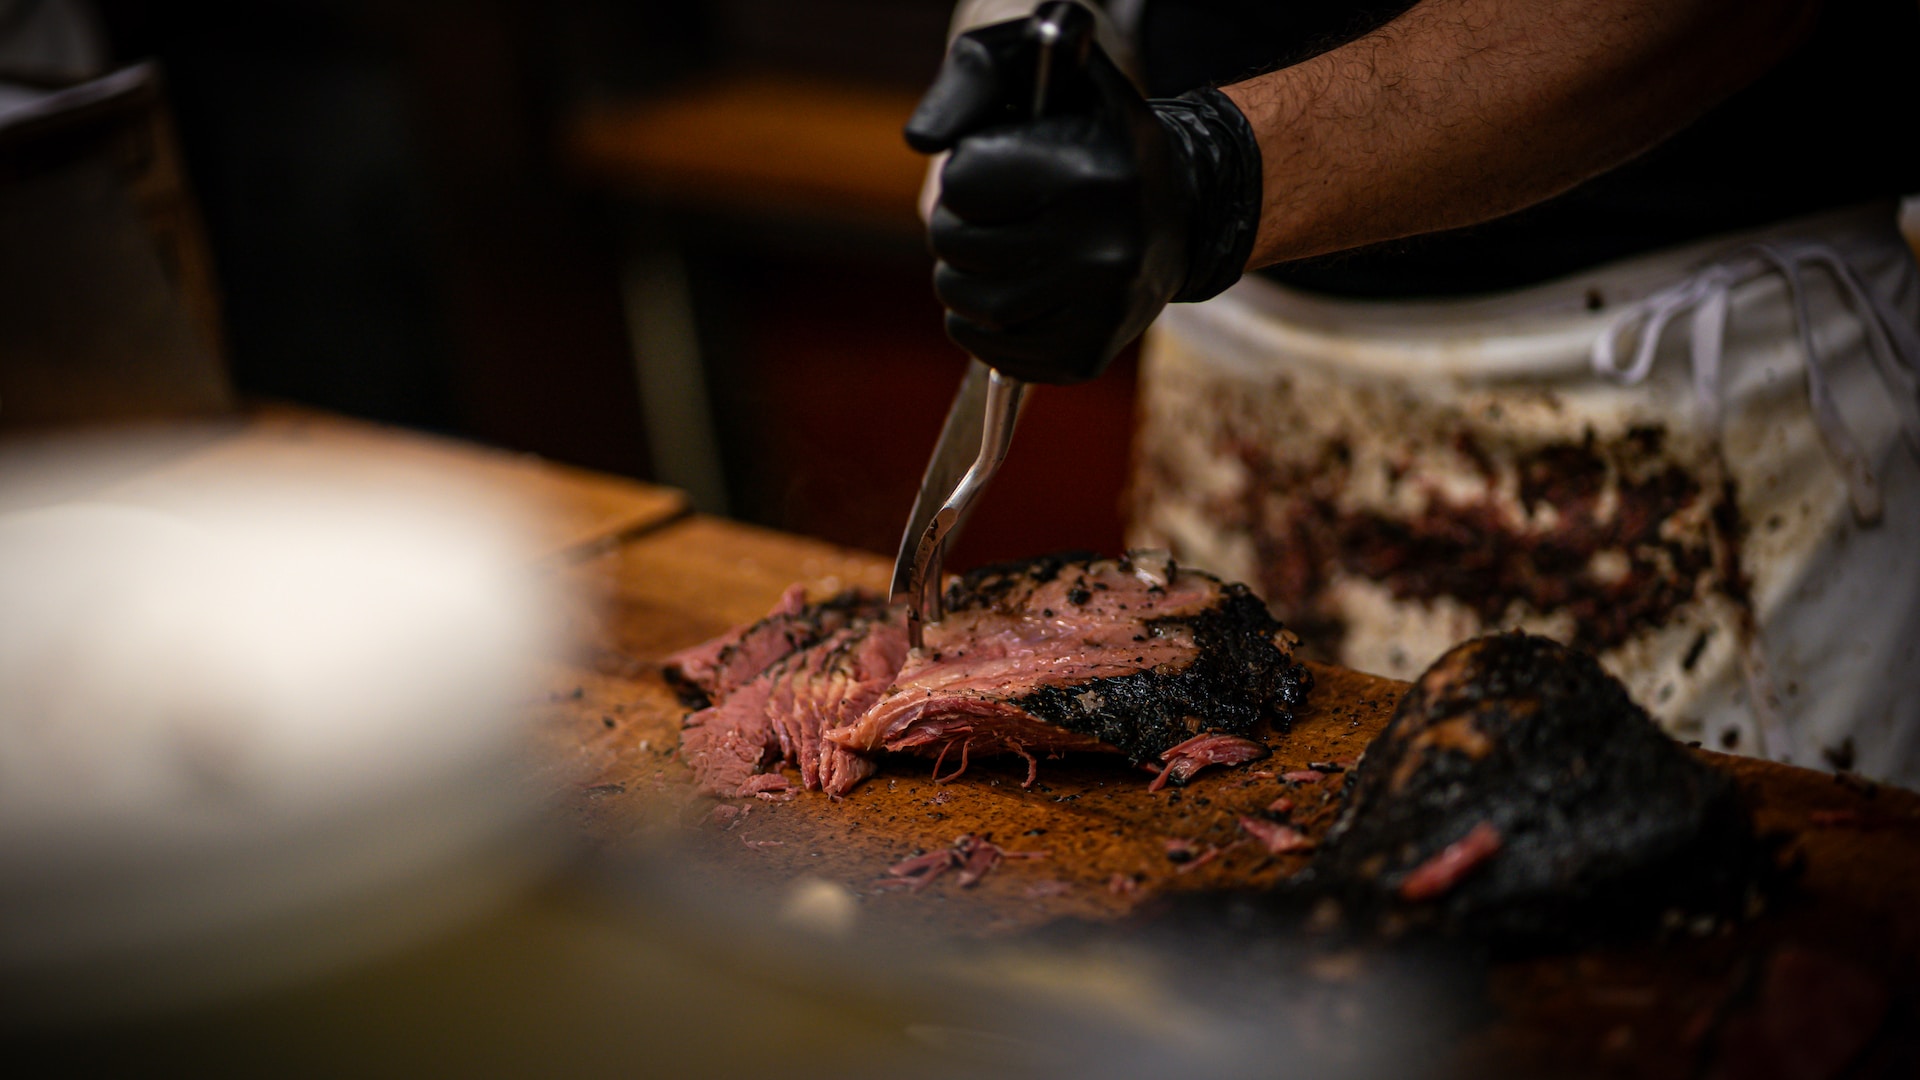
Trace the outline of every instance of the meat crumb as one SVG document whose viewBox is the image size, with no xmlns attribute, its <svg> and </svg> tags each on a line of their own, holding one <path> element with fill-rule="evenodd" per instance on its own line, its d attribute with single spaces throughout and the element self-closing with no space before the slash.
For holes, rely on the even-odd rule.
<svg viewBox="0 0 1920 1080">
<path fill-rule="evenodd" d="M 1281 779 L 1287 783 L 1296 784 L 1317 783 L 1326 779 L 1328 775 L 1315 769 L 1292 770 L 1281 775 Z"/>
<path fill-rule="evenodd" d="M 1170 781 L 1183 784 L 1200 770 L 1212 765 L 1238 765 L 1267 756 L 1270 751 L 1263 744 L 1236 736 L 1208 733 L 1193 737 L 1163 752 L 1160 756 L 1165 764 L 1148 788 L 1149 793 L 1158 791 Z"/>
<path fill-rule="evenodd" d="M 739 786 L 737 793 L 738 797 L 757 796 L 766 799 L 773 799 L 784 794 L 790 797 L 795 793 L 791 781 L 782 773 L 772 772 L 753 776 Z"/>
<path fill-rule="evenodd" d="M 1003 860 L 1011 858 L 1043 858 L 1051 856 L 1051 851 L 1011 851 L 992 842 L 989 838 L 967 834 L 957 838 L 948 848 L 910 857 L 889 867 L 888 874 L 897 881 L 882 884 L 903 884 L 916 892 L 951 870 L 958 870 L 957 885 L 962 888 L 973 886 Z"/>
<path fill-rule="evenodd" d="M 1128 895 L 1137 891 L 1139 884 L 1139 879 L 1137 875 L 1121 873 L 1115 873 L 1108 879 L 1108 891 L 1116 895 Z"/>
<path fill-rule="evenodd" d="M 1242 845 L 1246 841 L 1236 841 L 1224 846 L 1208 845 L 1205 850 L 1190 860 L 1176 867 L 1176 873 L 1184 875 L 1190 873 L 1211 862 Z"/>
<path fill-rule="evenodd" d="M 1266 812 L 1272 814 L 1288 814 L 1295 808 L 1295 804 L 1291 798 L 1284 796 L 1276 799 L 1266 807 Z"/>
<path fill-rule="evenodd" d="M 1292 827 L 1248 816 L 1241 816 L 1239 820 L 1239 827 L 1258 842 L 1271 854 L 1283 854 L 1310 850 L 1315 846 L 1308 838 Z"/>
</svg>

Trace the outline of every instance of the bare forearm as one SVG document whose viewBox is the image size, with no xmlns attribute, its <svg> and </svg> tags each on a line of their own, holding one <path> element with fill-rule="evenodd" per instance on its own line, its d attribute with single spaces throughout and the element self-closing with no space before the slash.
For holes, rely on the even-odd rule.
<svg viewBox="0 0 1920 1080">
<path fill-rule="evenodd" d="M 1425 0 L 1370 35 L 1304 63 L 1225 88 L 1257 132 L 1263 160 L 1264 208 L 1250 267 L 1485 221 L 1549 198 L 1631 158 L 1687 124 L 1774 65 L 1805 35 L 1819 0 Z"/>
</svg>

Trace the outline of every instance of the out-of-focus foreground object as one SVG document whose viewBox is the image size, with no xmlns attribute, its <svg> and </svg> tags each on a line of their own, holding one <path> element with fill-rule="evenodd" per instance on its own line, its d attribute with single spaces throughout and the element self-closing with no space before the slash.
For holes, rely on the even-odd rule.
<svg viewBox="0 0 1920 1080">
<path fill-rule="evenodd" d="M 615 500 L 581 478 L 516 458 L 452 449 L 359 426 L 273 415 L 246 430 L 174 431 L 15 443 L 0 459 L 0 968 L 14 1021 L 82 1018 L 184 1004 L 308 977 L 444 931 L 518 893 L 551 859 L 522 755 L 526 703 L 565 644 L 563 593 L 534 562 L 590 535 L 677 512 L 677 498 Z M 557 490 L 575 514 L 542 512 Z"/>
<path fill-rule="evenodd" d="M 102 53 L 85 4 L 17 1 L 0 4 L 0 430 L 135 417 L 207 415 L 231 408 L 212 267 L 192 198 L 187 191 L 156 68 L 144 64 L 101 75 Z"/>
</svg>

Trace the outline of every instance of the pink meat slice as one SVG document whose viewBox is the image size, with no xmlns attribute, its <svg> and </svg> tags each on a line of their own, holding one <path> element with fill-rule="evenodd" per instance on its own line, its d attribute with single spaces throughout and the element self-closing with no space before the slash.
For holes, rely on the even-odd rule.
<svg viewBox="0 0 1920 1080">
<path fill-rule="evenodd" d="M 773 671 L 765 672 L 716 705 L 687 716 L 681 735 L 683 757 L 693 771 L 697 785 L 705 792 L 728 797 L 754 794 L 747 786 L 780 751 L 780 744 L 766 705 L 774 689 Z"/>
<path fill-rule="evenodd" d="M 792 657 L 774 677 L 775 686 L 765 706 L 784 758 L 799 765 L 804 788 L 842 795 L 874 772 L 875 762 L 821 737 L 826 729 L 847 723 L 865 712 L 882 694 L 905 659 L 908 644 L 902 619 L 865 622 L 835 632 L 821 643 Z"/>
<path fill-rule="evenodd" d="M 783 636 L 777 630 L 805 609 L 805 588 L 797 583 L 788 588 L 772 611 L 761 619 L 734 627 L 710 640 L 666 657 L 665 666 L 681 680 L 700 689 L 716 700 L 726 695 L 717 691 L 725 683 L 731 683 L 728 692 L 786 655 L 791 649 L 778 652 Z"/>
<path fill-rule="evenodd" d="M 1157 791 L 1170 780 L 1183 784 L 1200 770 L 1212 765 L 1237 765 L 1266 757 L 1271 751 L 1263 744 L 1233 735 L 1202 734 L 1164 751 L 1161 756 L 1165 764 L 1149 787 L 1149 791 Z"/>
<path fill-rule="evenodd" d="M 689 716 L 682 737 L 699 788 L 722 797 L 757 795 L 763 782 L 756 779 L 761 770 L 784 759 L 800 769 L 802 788 L 842 795 L 874 772 L 875 762 L 821 737 L 827 727 L 847 723 L 867 710 L 891 682 L 908 652 L 903 620 L 893 617 L 879 621 L 862 621 L 835 631 L 823 640 L 778 661 L 716 705 Z"/>
<path fill-rule="evenodd" d="M 807 605 L 803 585 L 791 585 L 767 617 L 732 629 L 710 641 L 668 656 L 664 664 L 668 680 L 699 691 L 710 702 L 719 702 L 780 661 L 810 647 L 839 630 L 884 612 L 880 599 L 857 592 L 845 592 L 821 604 Z"/>
<path fill-rule="evenodd" d="M 1116 751 L 1115 747 L 1087 733 L 1076 732 L 1033 715 L 1019 700 L 1043 686 L 1073 686 L 1177 667 L 1189 661 L 1197 648 L 1190 630 L 1164 621 L 1198 613 L 1219 601 L 1221 584 L 1209 576 L 1173 570 L 1169 564 L 1138 560 L 1089 562 L 1082 572 L 1061 573 L 1048 580 L 1018 579 L 986 605 L 953 611 L 927 630 L 925 648 L 909 657 L 891 689 L 856 722 L 827 731 L 827 739 L 862 753 L 939 750 L 958 740 L 971 740 L 972 752 Z M 1100 706 L 1099 691 L 1089 689 L 1083 701 L 1090 711 Z M 1197 766 L 1182 766 L 1182 780 Z"/>
</svg>

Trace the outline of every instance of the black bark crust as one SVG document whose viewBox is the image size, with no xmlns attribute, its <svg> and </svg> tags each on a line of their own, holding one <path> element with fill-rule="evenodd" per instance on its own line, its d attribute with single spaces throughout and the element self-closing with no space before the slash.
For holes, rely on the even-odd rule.
<svg viewBox="0 0 1920 1080">
<path fill-rule="evenodd" d="M 1511 632 L 1470 641 L 1445 654 L 1417 681 L 1348 781 L 1346 803 L 1309 871 L 1298 880 L 1300 890 L 1336 896 L 1349 913 L 1390 926 L 1424 925 L 1521 946 L 1574 944 L 1663 925 L 1696 927 L 1748 913 L 1780 879 L 1774 840 L 1756 837 L 1746 800 L 1731 777 L 1710 767 L 1666 736 L 1591 657 L 1537 636 Z M 1434 897 L 1409 901 L 1402 891 L 1413 871 L 1474 830 L 1490 826 L 1499 836 L 1498 848 Z"/>
<path fill-rule="evenodd" d="M 1134 764 L 1156 759 L 1164 751 L 1200 733 L 1222 733 L 1252 738 L 1264 719 L 1278 732 L 1286 731 L 1312 688 L 1312 676 L 1280 642 L 1284 626 L 1241 584 L 1225 584 L 1201 574 L 1219 587 L 1216 602 L 1198 612 L 1146 619 L 1146 632 L 1157 637 L 1186 627 L 1196 647 L 1187 663 L 1175 670 L 1168 665 L 1138 674 L 1044 687 L 1009 702 L 1044 721 L 1117 747 Z M 1075 568 L 1086 570 L 1096 556 L 1075 553 L 993 565 L 975 570 L 948 588 L 948 610 L 963 610 L 1000 605 L 1019 588 L 1052 581 Z M 1182 569 L 1173 572 L 1190 575 L 1200 572 Z"/>
<path fill-rule="evenodd" d="M 699 711 L 711 707 L 713 703 L 705 689 L 687 678 L 677 666 L 669 665 L 661 670 L 664 680 L 680 705 L 685 709 L 691 711 Z"/>
<path fill-rule="evenodd" d="M 1067 567 L 1076 566 L 1084 569 L 1099 557 L 1090 551 L 1069 551 L 984 565 L 969 571 L 949 584 L 944 595 L 944 606 L 947 611 L 981 609 L 996 606 L 1017 589 L 1028 589 L 1055 580 Z"/>
</svg>

